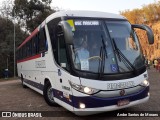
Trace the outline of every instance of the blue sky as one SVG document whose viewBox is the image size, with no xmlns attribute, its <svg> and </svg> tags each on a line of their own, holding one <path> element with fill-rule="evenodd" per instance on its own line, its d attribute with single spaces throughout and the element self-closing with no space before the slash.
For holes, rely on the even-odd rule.
<svg viewBox="0 0 160 120">
<path fill-rule="evenodd" d="M 58 7 L 62 9 L 73 10 L 88 10 L 101 11 L 106 12 L 117 13 L 118 15 L 119 11 L 123 11 L 127 9 L 131 10 L 135 8 L 140 8 L 144 5 L 151 4 L 149 3 L 154 3 L 155 1 L 157 2 L 158 0 L 51 0 L 53 1 L 52 3 L 52 7 Z"/>
</svg>

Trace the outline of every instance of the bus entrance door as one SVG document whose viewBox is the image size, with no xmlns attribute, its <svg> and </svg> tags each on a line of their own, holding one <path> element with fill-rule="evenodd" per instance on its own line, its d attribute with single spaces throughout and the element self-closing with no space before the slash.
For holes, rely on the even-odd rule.
<svg viewBox="0 0 160 120">
<path fill-rule="evenodd" d="M 70 74 L 63 70 L 59 69 L 58 68 L 58 72 L 56 82 L 56 87 L 57 91 L 56 89 L 57 92 L 55 94 L 56 96 L 54 97 L 58 98 L 56 102 L 58 103 L 67 109 L 71 110 L 72 112 L 73 110 L 73 105 L 72 101 L 73 103 L 72 98 L 72 92 L 70 84 L 69 85 L 70 77 L 71 77 Z"/>
</svg>

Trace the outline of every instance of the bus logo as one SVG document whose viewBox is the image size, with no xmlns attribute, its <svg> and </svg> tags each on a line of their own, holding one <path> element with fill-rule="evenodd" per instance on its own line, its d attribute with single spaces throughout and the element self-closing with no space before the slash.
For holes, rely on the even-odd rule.
<svg viewBox="0 0 160 120">
<path fill-rule="evenodd" d="M 123 88 L 120 92 L 120 95 L 123 96 L 125 95 L 125 90 Z"/>
</svg>

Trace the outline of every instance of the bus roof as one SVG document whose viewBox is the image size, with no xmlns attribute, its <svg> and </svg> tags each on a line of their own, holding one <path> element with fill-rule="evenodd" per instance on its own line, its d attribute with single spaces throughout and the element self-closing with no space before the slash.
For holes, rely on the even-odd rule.
<svg viewBox="0 0 160 120">
<path fill-rule="evenodd" d="M 46 23 L 47 23 L 53 19 L 55 18 L 64 17 L 80 17 L 95 18 L 105 18 L 120 19 L 126 19 L 125 17 L 117 14 L 109 13 L 105 12 L 91 11 L 74 10 L 73 10 L 69 10 L 65 11 L 62 11 L 56 12 L 47 17 L 36 29 L 32 32 L 30 36 L 29 35 L 18 48 L 18 49 L 20 48 L 34 36 L 39 30 L 39 28 L 44 26 L 45 24 Z"/>
<path fill-rule="evenodd" d="M 76 10 L 68 10 L 66 11 L 62 11 L 56 12 L 52 14 L 48 17 L 47 16 L 46 23 L 47 23 L 51 20 L 55 18 L 62 17 L 80 17 L 95 18 L 105 18 L 120 19 L 126 19 L 125 17 L 118 14 L 109 13 L 105 12 L 91 11 L 84 11 L 80 10 L 82 11 Z"/>
</svg>

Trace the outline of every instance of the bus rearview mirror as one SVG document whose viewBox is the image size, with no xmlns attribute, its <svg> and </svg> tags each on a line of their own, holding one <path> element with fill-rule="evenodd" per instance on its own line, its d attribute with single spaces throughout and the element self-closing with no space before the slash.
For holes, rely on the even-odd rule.
<svg viewBox="0 0 160 120">
<path fill-rule="evenodd" d="M 133 23 L 132 28 L 136 28 L 144 30 L 148 33 L 147 34 L 149 44 L 153 44 L 154 42 L 154 36 L 153 32 L 151 28 L 145 25 L 134 24 Z"/>
<path fill-rule="evenodd" d="M 73 43 L 73 34 L 71 26 L 67 23 L 69 22 L 63 21 L 62 20 L 59 24 L 62 28 L 64 35 L 66 43 L 67 44 L 72 45 Z"/>
</svg>

